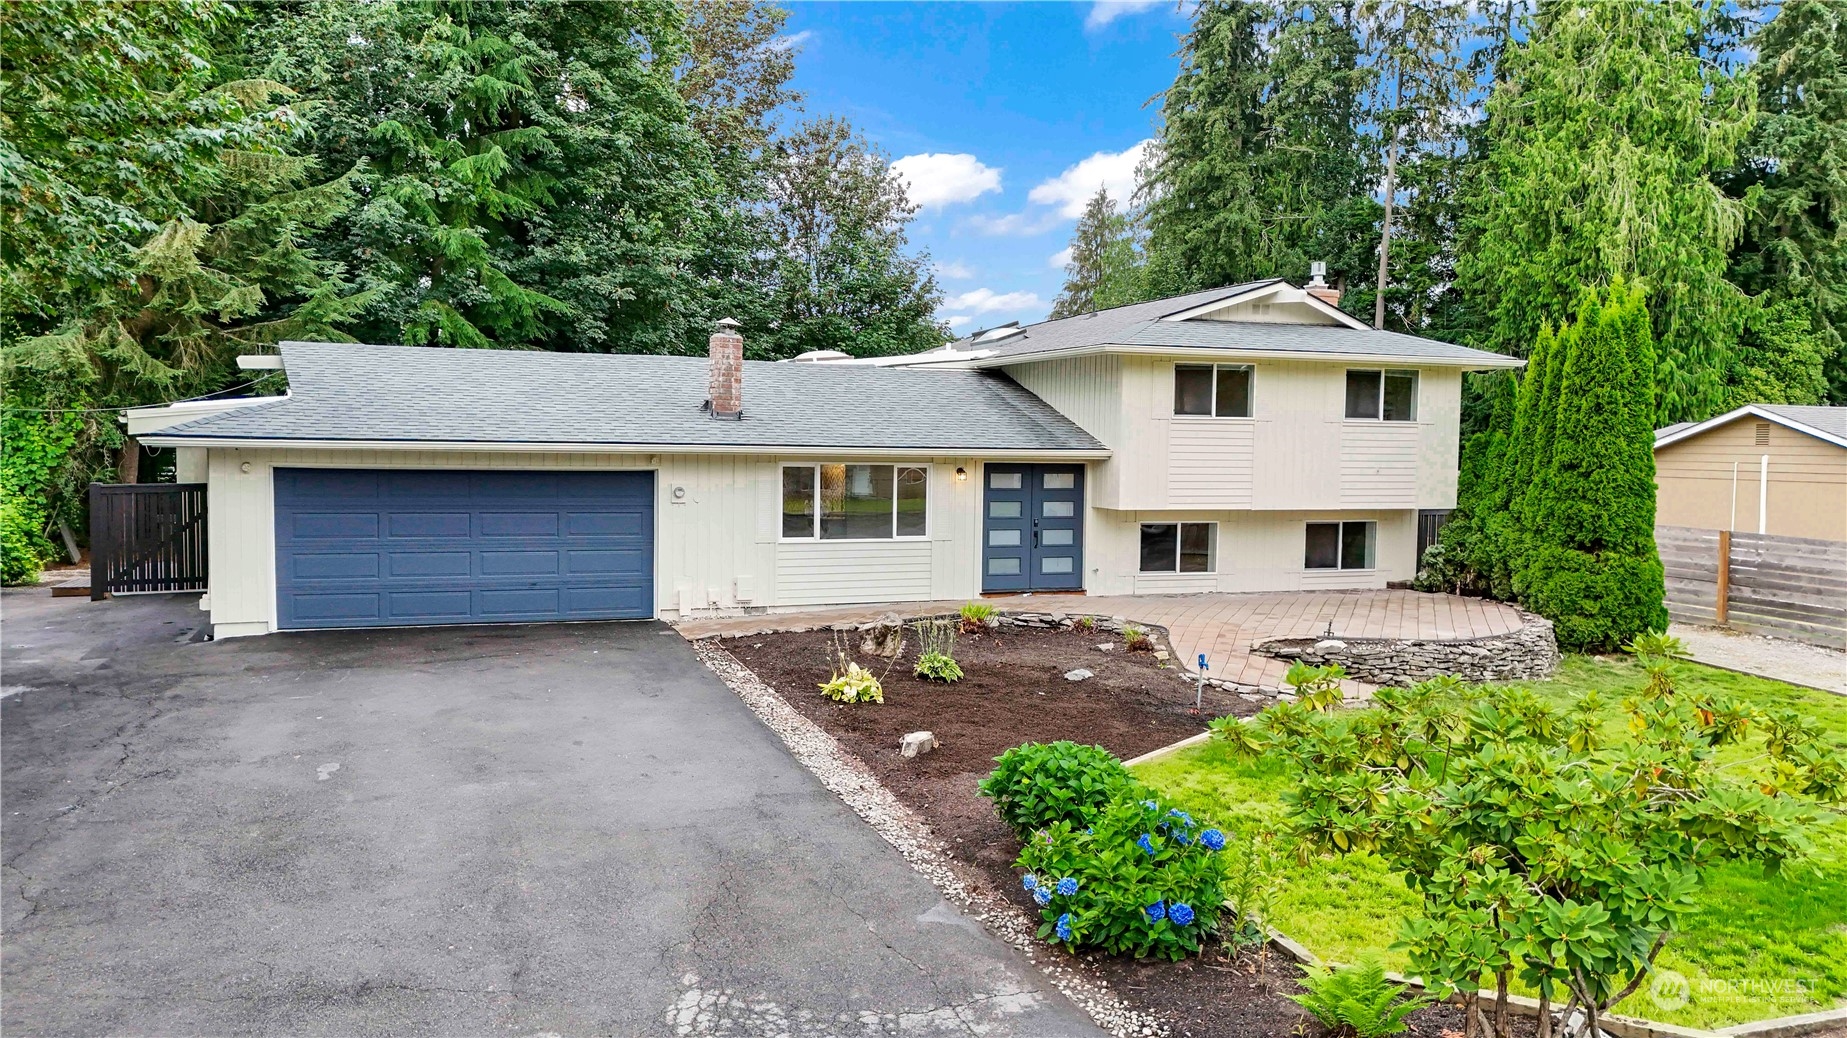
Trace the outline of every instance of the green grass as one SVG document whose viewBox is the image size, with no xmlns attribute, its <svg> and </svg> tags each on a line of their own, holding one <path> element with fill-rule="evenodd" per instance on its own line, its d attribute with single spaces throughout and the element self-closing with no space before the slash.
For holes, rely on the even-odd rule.
<svg viewBox="0 0 1847 1038">
<path fill-rule="evenodd" d="M 1847 817 L 1836 814 L 1816 832 L 1816 858 L 1781 875 L 1766 876 L 1760 867 L 1733 864 L 1709 870 L 1699 903 L 1657 961 L 1660 967 L 1680 971 L 1692 981 L 1692 1001 L 1676 1011 L 1662 1010 L 1642 991 L 1619 1006 L 1618 1012 L 1679 1024 L 1711 1028 L 1847 1005 Z M 1352 962 L 1363 953 L 1380 954 L 1390 968 L 1403 968 L 1405 956 L 1390 949 L 1404 916 L 1418 910 L 1418 901 L 1378 857 L 1362 854 L 1289 865 L 1274 924 L 1324 958 Z M 1188 810 L 1241 830 L 1270 828 L 1284 817 L 1281 795 L 1293 781 L 1281 763 L 1238 761 L 1219 744 L 1209 743 L 1137 768 L 1138 776 Z M 1794 709 L 1816 719 L 1834 736 L 1847 738 L 1847 698 L 1693 664 L 1676 665 L 1677 687 L 1688 693 L 1721 693 L 1765 707 Z M 1643 682 L 1642 669 L 1632 661 L 1569 656 L 1553 679 L 1528 686 L 1564 703 L 1593 688 L 1604 695 L 1613 729 L 1621 728 L 1620 699 Z"/>
</svg>

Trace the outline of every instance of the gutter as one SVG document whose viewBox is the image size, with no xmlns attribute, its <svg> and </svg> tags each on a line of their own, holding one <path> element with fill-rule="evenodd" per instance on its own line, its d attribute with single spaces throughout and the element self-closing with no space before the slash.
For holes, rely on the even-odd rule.
<svg viewBox="0 0 1847 1038">
<path fill-rule="evenodd" d="M 700 454 L 838 457 L 866 457 L 910 459 L 926 456 L 1032 460 L 1104 460 L 1113 456 L 1109 448 L 1084 448 L 1066 449 L 926 446 L 902 447 L 870 447 L 754 444 L 750 445 L 711 445 L 624 443 L 303 439 L 177 435 L 152 434 L 139 438 L 149 447 L 199 447 L 239 449 L 451 451 L 522 453 L 598 453 L 696 455 Z"/>
</svg>

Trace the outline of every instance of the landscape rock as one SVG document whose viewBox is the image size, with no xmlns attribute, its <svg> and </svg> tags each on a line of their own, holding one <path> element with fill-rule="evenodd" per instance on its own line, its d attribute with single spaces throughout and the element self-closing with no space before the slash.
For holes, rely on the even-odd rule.
<svg viewBox="0 0 1847 1038">
<path fill-rule="evenodd" d="M 1077 682 L 1089 679 L 1095 676 L 1089 669 L 1078 668 L 1065 673 L 1064 678 L 1068 681 Z"/>
<path fill-rule="evenodd" d="M 937 748 L 939 743 L 933 732 L 927 731 L 920 731 L 906 734 L 902 737 L 900 751 L 902 756 L 906 758 L 914 758 Z"/>
<path fill-rule="evenodd" d="M 1510 634 L 1470 639 L 1430 640 L 1303 638 L 1269 640 L 1252 647 L 1256 654 L 1318 666 L 1338 663 L 1351 679 L 1377 685 L 1407 685 L 1441 675 L 1455 675 L 1471 682 L 1544 679 L 1552 673 L 1560 659 L 1551 622 L 1530 613 L 1522 613 L 1522 628 Z"/>
<path fill-rule="evenodd" d="M 1102 643 L 1095 646 L 1098 651 L 1109 652 L 1115 649 L 1115 643 Z"/>
<path fill-rule="evenodd" d="M 887 613 L 872 622 L 861 626 L 863 635 L 860 646 L 861 652 L 894 660 L 903 650 L 905 625 L 902 617 L 895 613 Z"/>
</svg>

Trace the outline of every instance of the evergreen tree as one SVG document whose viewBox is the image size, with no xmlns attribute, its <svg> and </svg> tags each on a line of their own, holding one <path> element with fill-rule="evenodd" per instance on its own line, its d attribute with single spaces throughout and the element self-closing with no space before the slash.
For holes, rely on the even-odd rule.
<svg viewBox="0 0 1847 1038">
<path fill-rule="evenodd" d="M 1765 312 L 1753 314 L 1742 339 L 1727 407 L 1749 402 L 1847 404 L 1847 164 L 1847 7 L 1830 0 L 1787 0 L 1753 41 L 1761 114 L 1742 148 L 1740 164 L 1725 178 L 1730 192 L 1748 202 L 1752 213 L 1732 258 L 1730 278 L 1745 291 L 1759 297 Z M 1824 366 L 1829 385 L 1818 395 L 1814 384 L 1817 358 Z"/>
<path fill-rule="evenodd" d="M 1547 4 L 1503 62 L 1503 81 L 1488 101 L 1487 152 L 1475 175 L 1469 246 L 1457 257 L 1458 274 L 1488 320 L 1483 339 L 1495 349 L 1517 354 L 1534 341 L 1540 328 L 1563 317 L 1584 285 L 1607 285 L 1620 276 L 1646 288 L 1661 354 L 1656 376 L 1656 419 L 1662 423 L 1708 416 L 1722 407 L 1729 349 L 1744 320 L 1744 296 L 1725 279 L 1727 253 L 1742 227 L 1743 206 L 1716 193 L 1709 177 L 1729 163 L 1753 116 L 1750 82 L 1703 58 L 1696 47 L 1720 13 L 1690 0 L 1607 0 Z"/>
<path fill-rule="evenodd" d="M 1100 188 L 1089 202 L 1074 231 L 1070 244 L 1071 258 L 1065 266 L 1065 282 L 1048 315 L 1050 320 L 1068 317 L 1137 301 L 1139 265 L 1132 220 L 1119 210 L 1104 188 Z"/>
<path fill-rule="evenodd" d="M 682 348 L 695 295 L 683 268 L 700 233 L 700 201 L 718 193 L 708 150 L 691 126 L 673 74 L 686 48 L 683 13 L 663 0 L 617 4 L 472 3 L 364 4 L 311 0 L 299 7 L 276 8 L 252 50 L 267 57 L 268 73 L 308 97 L 313 146 L 330 168 L 360 167 L 363 204 L 325 236 L 328 245 L 379 298 L 358 330 L 368 340 L 431 344 L 662 352 Z"/>
<path fill-rule="evenodd" d="M 1600 295 L 1587 296 L 1572 327 L 1556 340 L 1560 353 L 1548 365 L 1557 369 L 1556 411 L 1536 416 L 1536 429 L 1551 432 L 1549 455 L 1534 458 L 1545 474 L 1521 523 L 1527 527 L 1528 546 L 1520 557 L 1522 603 L 1554 621 L 1560 646 L 1571 651 L 1611 651 L 1642 631 L 1665 630 L 1664 577 L 1654 540 L 1655 497 L 1653 449 L 1653 335 L 1644 292 L 1618 281 Z"/>
<path fill-rule="evenodd" d="M 775 264 L 769 294 L 770 327 L 744 329 L 750 355 L 775 359 L 813 350 L 837 350 L 863 356 L 916 352 L 938 346 L 948 337 L 933 315 L 941 299 L 927 253 L 910 251 L 905 227 L 916 211 L 886 157 L 840 118 L 813 120 L 771 146 L 768 204 L 773 233 Z"/>
</svg>

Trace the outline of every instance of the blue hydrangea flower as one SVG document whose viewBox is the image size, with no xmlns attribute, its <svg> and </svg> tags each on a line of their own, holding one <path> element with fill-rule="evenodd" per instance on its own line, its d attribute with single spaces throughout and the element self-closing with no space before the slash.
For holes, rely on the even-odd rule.
<svg viewBox="0 0 1847 1038">
<path fill-rule="evenodd" d="M 1055 926 L 1055 933 L 1059 940 L 1069 942 L 1072 938 L 1072 930 L 1070 924 L 1070 913 L 1064 913 L 1057 919 Z"/>
<path fill-rule="evenodd" d="M 1194 919 L 1194 911 L 1186 903 L 1176 903 L 1168 908 L 1167 916 L 1177 925 L 1182 926 L 1190 925 Z"/>
<path fill-rule="evenodd" d="M 1204 831 L 1200 836 L 1200 842 L 1208 849 L 1215 852 L 1223 849 L 1226 843 L 1224 834 L 1216 828 L 1211 828 Z"/>
<path fill-rule="evenodd" d="M 1143 807 L 1150 810 L 1158 810 L 1158 803 L 1153 799 L 1141 801 Z"/>
<path fill-rule="evenodd" d="M 1029 892 L 1035 890 L 1038 885 L 1037 877 L 1034 874 L 1028 873 L 1023 876 L 1022 881 L 1023 888 Z"/>
<path fill-rule="evenodd" d="M 1165 903 L 1158 899 L 1157 901 L 1145 907 L 1145 911 L 1150 922 L 1158 922 L 1166 917 L 1167 913 Z"/>
<path fill-rule="evenodd" d="M 1136 845 L 1146 853 L 1151 856 L 1156 855 L 1156 849 L 1152 841 L 1152 834 L 1144 833 L 1136 840 Z"/>
<path fill-rule="evenodd" d="M 1183 830 L 1174 833 L 1173 837 L 1183 846 L 1189 845 L 1191 841 L 1187 833 Z"/>
<path fill-rule="evenodd" d="M 1169 810 L 1169 816 L 1180 819 L 1182 824 L 1187 827 L 1191 827 L 1194 823 L 1190 814 L 1177 808 Z"/>
<path fill-rule="evenodd" d="M 1042 906 L 1048 905 L 1052 897 L 1050 889 L 1044 886 L 1040 886 L 1033 890 L 1032 896 L 1035 902 Z"/>
<path fill-rule="evenodd" d="M 1062 896 L 1071 896 L 1078 892 L 1079 886 L 1078 881 L 1072 877 L 1066 877 L 1059 880 L 1056 886 L 1056 892 Z"/>
</svg>

